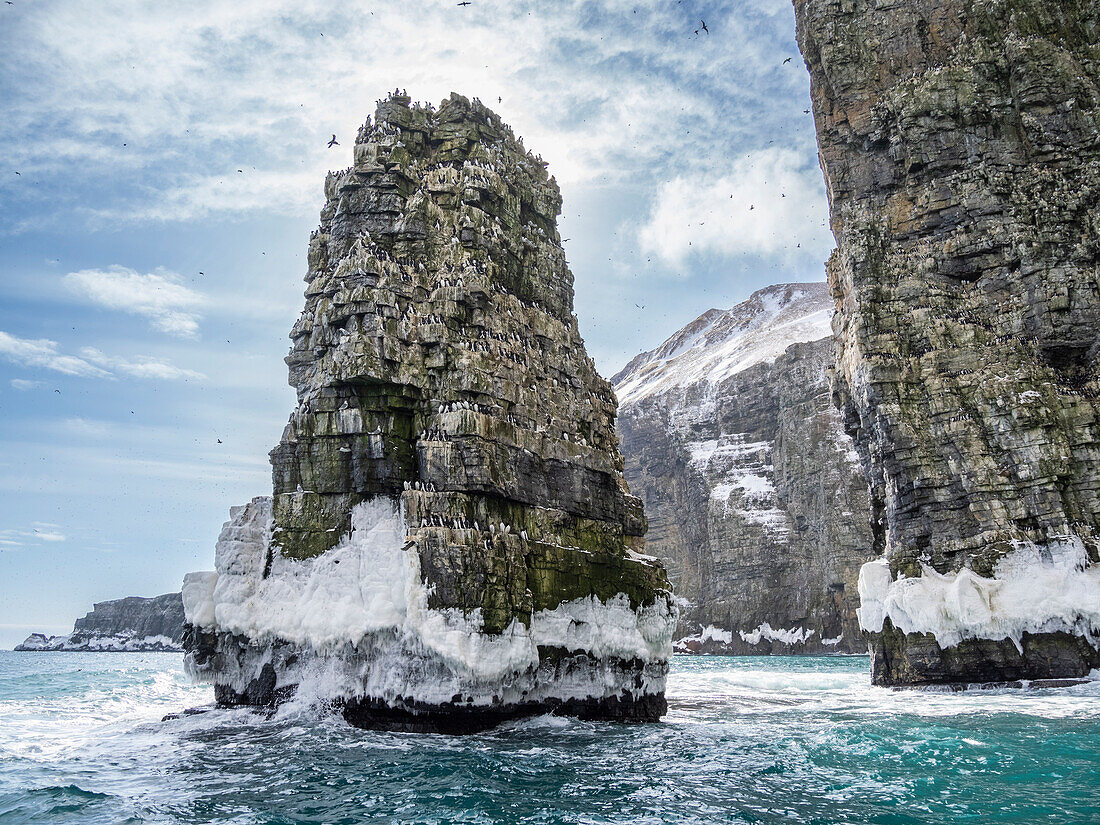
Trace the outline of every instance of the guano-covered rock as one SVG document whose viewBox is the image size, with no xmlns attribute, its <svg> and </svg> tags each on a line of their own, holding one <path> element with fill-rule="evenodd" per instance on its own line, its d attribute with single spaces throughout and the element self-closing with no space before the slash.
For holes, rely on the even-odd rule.
<svg viewBox="0 0 1100 825">
<path fill-rule="evenodd" d="M 912 684 L 1073 677 L 1100 665 L 1100 135 L 1100 7 L 1092 0 L 918 0 L 887 4 L 842 0 L 795 0 L 799 44 L 808 65 L 820 152 L 838 248 L 827 265 L 836 306 L 837 392 L 858 449 L 869 467 L 876 550 L 884 556 L 860 573 L 861 623 L 870 635 L 875 683 Z"/>
<path fill-rule="evenodd" d="M 641 553 L 646 525 L 640 501 L 627 493 L 617 442 L 614 396 L 585 352 L 572 309 L 572 281 L 555 224 L 562 202 L 555 180 L 492 111 L 455 94 L 434 109 L 396 93 L 380 104 L 355 141 L 353 168 L 328 176 L 320 226 L 310 240 L 305 309 L 291 332 L 290 375 L 299 403 L 272 454 L 274 494 L 233 510 L 218 542 L 215 572 L 188 575 L 184 590 L 188 621 L 187 666 L 196 677 L 213 682 L 222 704 L 272 704 L 302 686 L 338 701 L 353 724 L 412 730 L 470 731 L 521 714 L 555 711 L 597 718 L 655 720 L 664 712 L 664 683 L 676 615 L 661 565 Z"/>
</svg>

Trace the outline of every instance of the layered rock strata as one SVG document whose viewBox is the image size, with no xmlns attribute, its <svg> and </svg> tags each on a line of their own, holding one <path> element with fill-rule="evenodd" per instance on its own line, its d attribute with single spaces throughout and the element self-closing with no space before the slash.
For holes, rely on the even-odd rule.
<svg viewBox="0 0 1100 825">
<path fill-rule="evenodd" d="M 861 575 L 862 624 L 870 633 L 874 680 L 882 685 L 1075 677 L 1100 664 L 1100 360 L 1100 6 L 1080 0 L 1052 4 L 1035 0 L 915 0 L 887 5 L 837 0 L 794 0 L 799 42 L 809 70 L 820 152 L 838 248 L 827 266 L 836 305 L 837 395 L 870 477 L 876 550 L 884 555 Z"/>
<path fill-rule="evenodd" d="M 616 400 L 585 352 L 572 309 L 572 281 L 556 227 L 562 197 L 544 165 L 489 109 L 454 94 L 437 109 L 396 94 L 381 103 L 356 138 L 353 168 L 328 176 L 320 227 L 310 239 L 305 309 L 291 332 L 290 379 L 299 400 L 272 458 L 274 495 L 235 509 L 218 542 L 215 573 L 189 575 L 183 594 L 188 611 L 187 665 L 195 676 L 214 682 L 221 703 L 264 704 L 306 687 L 338 701 L 354 724 L 405 729 L 471 730 L 516 715 L 554 710 L 592 717 L 655 720 L 663 713 L 665 672 L 676 615 L 660 563 L 641 554 L 646 524 L 641 502 L 627 492 L 615 428 Z"/>
<path fill-rule="evenodd" d="M 48 636 L 38 633 L 32 634 L 15 650 L 30 651 L 152 652 L 181 652 L 184 621 L 183 601 L 179 592 L 150 598 L 134 597 L 95 603 L 92 611 L 75 621 L 73 633 L 60 636 Z"/>
<path fill-rule="evenodd" d="M 758 291 L 732 310 L 710 310 L 650 352 L 641 354 L 613 379 L 620 404 L 619 423 L 629 485 L 644 501 L 650 524 L 646 551 L 665 562 L 676 592 L 691 604 L 682 611 L 677 650 L 710 653 L 863 653 L 866 649 L 856 618 L 859 567 L 872 557 L 867 483 L 831 397 L 826 373 L 834 360 L 830 324 L 833 308 L 826 283 L 781 284 Z"/>
</svg>

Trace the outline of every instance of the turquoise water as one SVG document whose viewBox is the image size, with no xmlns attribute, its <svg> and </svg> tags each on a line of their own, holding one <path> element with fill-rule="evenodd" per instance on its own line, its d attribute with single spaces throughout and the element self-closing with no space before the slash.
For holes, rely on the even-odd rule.
<svg viewBox="0 0 1100 825">
<path fill-rule="evenodd" d="M 241 710 L 217 712 L 161 723 L 163 714 L 212 701 L 211 690 L 187 684 L 178 654 L 0 653 L 0 823 L 69 823 L 364 823 L 1075 823 L 1100 822 L 1100 682 L 1053 692 L 996 691 L 955 694 L 887 690 L 869 687 L 865 658 L 676 657 L 669 685 L 670 714 L 660 725 L 626 726 L 543 717 L 465 738 L 360 731 L 311 707 L 290 705 L 270 719 Z"/>
</svg>

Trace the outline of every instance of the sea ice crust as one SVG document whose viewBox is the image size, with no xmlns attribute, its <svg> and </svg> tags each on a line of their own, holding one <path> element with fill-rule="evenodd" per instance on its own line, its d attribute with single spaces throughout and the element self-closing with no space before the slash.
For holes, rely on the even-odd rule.
<svg viewBox="0 0 1100 825">
<path fill-rule="evenodd" d="M 996 564 L 993 577 L 984 577 L 967 568 L 946 576 L 924 565 L 921 577 L 893 579 L 885 558 L 866 563 L 860 570 L 858 586 L 862 606 L 857 611 L 862 629 L 881 633 L 886 617 L 903 633 L 931 633 L 942 648 L 953 647 L 965 639 L 1012 640 L 1019 651 L 1023 634 L 1066 631 L 1083 636 L 1095 647 L 1100 646 L 1100 566 L 1089 564 L 1087 549 L 1079 536 L 1057 536 L 1046 543 L 1014 542 L 1014 548 Z"/>
<path fill-rule="evenodd" d="M 655 666 L 667 660 L 679 611 L 664 597 L 634 610 L 623 593 L 603 603 L 592 595 L 533 613 L 527 625 L 515 619 L 501 634 L 483 634 L 480 610 L 430 609 L 415 543 L 405 541 L 405 522 L 395 502 L 382 496 L 354 506 L 350 530 L 331 551 L 307 560 L 288 559 L 271 550 L 271 498 L 261 497 L 233 511 L 216 544 L 216 571 L 187 574 L 183 592 L 186 621 L 203 631 L 248 640 L 249 652 L 226 679 L 238 691 L 275 657 L 290 659 L 287 649 L 306 653 L 307 667 L 279 667 L 281 685 L 308 677 L 316 686 L 319 672 L 332 695 L 410 696 L 421 702 L 442 702 L 464 692 L 475 694 L 475 702 L 485 698 L 471 686 L 495 684 L 534 672 L 540 667 L 539 646 L 586 654 L 600 660 L 639 661 Z M 554 676 L 558 690 L 581 699 L 592 693 L 592 675 L 585 666 L 563 684 L 561 673 Z M 663 689 L 663 664 L 646 683 L 647 691 Z M 517 697 L 532 690 L 514 684 Z M 616 682 L 609 672 L 596 680 Z M 201 667 L 191 671 L 202 679 Z"/>
</svg>

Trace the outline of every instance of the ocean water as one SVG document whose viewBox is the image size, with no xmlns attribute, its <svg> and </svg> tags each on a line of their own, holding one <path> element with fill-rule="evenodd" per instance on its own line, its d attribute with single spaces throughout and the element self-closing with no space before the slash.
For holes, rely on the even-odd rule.
<svg viewBox="0 0 1100 825">
<path fill-rule="evenodd" d="M 269 717 L 244 710 L 218 711 L 161 723 L 163 714 L 212 701 L 212 690 L 187 683 L 178 654 L 0 653 L 0 824 L 29 823 L 240 823 L 746 823 L 1100 823 L 1100 681 L 1057 691 L 916 692 L 872 688 L 865 658 L 675 657 L 669 687 L 670 713 L 662 724 L 628 726 L 543 716 L 463 738 L 360 731 L 302 700 Z"/>
</svg>

